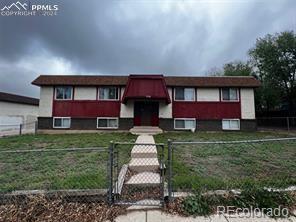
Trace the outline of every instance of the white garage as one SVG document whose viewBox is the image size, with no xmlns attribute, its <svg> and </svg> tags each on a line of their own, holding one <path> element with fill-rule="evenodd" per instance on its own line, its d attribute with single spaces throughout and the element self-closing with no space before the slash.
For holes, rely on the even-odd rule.
<svg viewBox="0 0 296 222">
<path fill-rule="evenodd" d="M 0 135 L 6 135 L 20 131 L 18 130 L 22 127 L 23 132 L 30 132 L 34 131 L 35 123 L 37 120 L 39 103 L 39 99 L 28 97 L 12 94 L 0 92 Z"/>
</svg>

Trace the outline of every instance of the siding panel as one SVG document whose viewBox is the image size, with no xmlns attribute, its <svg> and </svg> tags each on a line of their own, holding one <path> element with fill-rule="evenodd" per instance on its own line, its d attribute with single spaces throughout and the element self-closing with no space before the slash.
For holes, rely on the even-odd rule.
<svg viewBox="0 0 296 222">
<path fill-rule="evenodd" d="M 53 114 L 53 116 L 80 117 L 119 117 L 120 111 L 120 102 L 118 101 L 78 101 L 72 100 L 74 101 L 54 101 Z"/>
<path fill-rule="evenodd" d="M 198 88 L 197 91 L 197 101 L 219 101 L 220 99 L 219 92 L 219 88 L 215 88 L 211 89 L 210 87 L 210 89 Z"/>
<path fill-rule="evenodd" d="M 74 99 L 77 100 L 96 100 L 97 88 L 95 87 L 75 87 Z"/>
<path fill-rule="evenodd" d="M 39 116 L 42 117 L 50 117 L 52 116 L 53 92 L 54 91 L 53 87 L 41 87 L 40 90 L 40 94 L 39 111 Z"/>
<path fill-rule="evenodd" d="M 241 113 L 240 102 L 173 102 L 173 118 L 194 118 L 206 120 L 212 119 L 235 118 L 241 118 Z"/>
<path fill-rule="evenodd" d="M 254 90 L 252 89 L 241 89 L 241 105 L 242 115 L 242 119 L 255 119 L 255 111 L 254 94 Z"/>
</svg>

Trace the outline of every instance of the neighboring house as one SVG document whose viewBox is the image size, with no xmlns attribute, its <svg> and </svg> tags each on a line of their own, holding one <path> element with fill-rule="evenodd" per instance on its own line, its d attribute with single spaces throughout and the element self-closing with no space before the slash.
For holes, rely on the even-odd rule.
<svg viewBox="0 0 296 222">
<path fill-rule="evenodd" d="M 31 83 L 40 86 L 40 106 L 38 124 L 38 129 L 69 129 L 73 130 L 110 129 L 128 130 L 135 126 L 158 126 L 165 131 L 176 130 L 256 130 L 254 96 L 254 88 L 259 87 L 261 82 L 252 77 L 203 77 L 148 75 L 110 76 L 53 76 L 41 75 Z"/>
<path fill-rule="evenodd" d="M 26 124 L 31 124 L 33 127 L 35 120 L 36 122 L 38 114 L 39 106 L 38 108 L 39 103 L 39 99 L 12 94 L 1 92 L 0 93 L 0 130 L 5 130 L 13 128 L 19 126 L 20 124 L 24 124 L 24 128 Z"/>
</svg>

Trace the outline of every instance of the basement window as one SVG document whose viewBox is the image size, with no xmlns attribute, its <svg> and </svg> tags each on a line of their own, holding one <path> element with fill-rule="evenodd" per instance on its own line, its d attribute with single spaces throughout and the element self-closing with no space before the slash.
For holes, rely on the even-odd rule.
<svg viewBox="0 0 296 222">
<path fill-rule="evenodd" d="M 190 88 L 176 87 L 174 91 L 175 91 L 175 101 L 195 101 L 195 90 L 194 88 Z"/>
<path fill-rule="evenodd" d="M 55 99 L 58 100 L 71 100 L 72 98 L 73 87 L 69 86 L 65 86 L 63 87 L 56 87 L 55 90 Z"/>
<path fill-rule="evenodd" d="M 240 120 L 238 119 L 223 119 L 222 122 L 222 129 L 225 130 L 240 130 Z"/>
<path fill-rule="evenodd" d="M 110 129 L 117 129 L 118 127 L 118 118 L 106 117 L 98 117 L 97 120 L 97 128 Z"/>
<path fill-rule="evenodd" d="M 185 118 L 177 118 L 179 119 L 174 119 L 174 129 L 184 130 L 188 130 L 195 129 L 196 127 L 196 120 L 192 118 L 193 119 L 189 118 L 191 119 Z"/>
<path fill-rule="evenodd" d="M 69 117 L 54 117 L 53 120 L 53 128 L 70 128 L 71 122 L 71 118 Z"/>
<path fill-rule="evenodd" d="M 118 97 L 119 91 L 117 87 L 100 87 L 99 90 L 99 94 L 98 96 L 99 100 L 118 100 L 119 96 Z"/>
</svg>

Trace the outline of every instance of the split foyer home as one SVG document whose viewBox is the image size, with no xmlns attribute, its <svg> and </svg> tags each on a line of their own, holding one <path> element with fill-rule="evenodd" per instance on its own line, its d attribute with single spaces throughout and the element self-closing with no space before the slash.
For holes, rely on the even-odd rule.
<svg viewBox="0 0 296 222">
<path fill-rule="evenodd" d="M 202 77 L 180 76 L 146 75 L 112 76 L 63 76 L 41 75 L 31 83 L 40 87 L 40 99 L 38 125 L 39 130 L 56 130 L 60 129 L 79 130 L 111 129 L 128 130 L 136 126 L 157 126 L 165 131 L 178 130 L 256 130 L 254 95 L 254 89 L 260 86 L 260 82 L 252 77 Z"/>
</svg>

